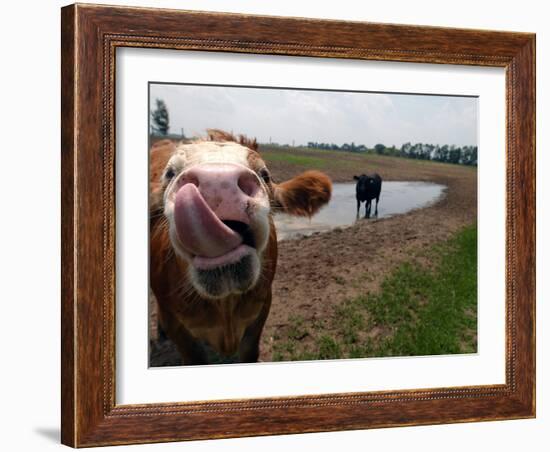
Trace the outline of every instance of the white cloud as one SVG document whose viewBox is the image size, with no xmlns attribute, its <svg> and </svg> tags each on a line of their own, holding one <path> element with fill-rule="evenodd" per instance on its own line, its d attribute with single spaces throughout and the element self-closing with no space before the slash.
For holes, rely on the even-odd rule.
<svg viewBox="0 0 550 452">
<path fill-rule="evenodd" d="M 183 126 L 186 136 L 203 134 L 206 128 L 218 128 L 257 137 L 260 142 L 267 142 L 271 138 L 273 142 L 304 144 L 309 141 L 342 143 L 347 142 L 363 143 L 370 147 L 377 143 L 399 146 L 405 142 L 421 142 L 439 144 L 471 145 L 477 143 L 477 99 L 461 97 L 320 91 L 276 89 L 153 84 L 150 89 L 152 106 L 155 98 L 162 98 L 167 104 L 170 115 L 171 132 L 178 133 Z"/>
</svg>

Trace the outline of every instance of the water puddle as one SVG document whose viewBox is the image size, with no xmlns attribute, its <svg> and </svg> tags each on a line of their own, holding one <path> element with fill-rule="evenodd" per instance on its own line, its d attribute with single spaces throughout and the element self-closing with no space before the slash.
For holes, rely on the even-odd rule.
<svg viewBox="0 0 550 452">
<path fill-rule="evenodd" d="M 293 217 L 285 214 L 277 214 L 274 219 L 277 231 L 278 240 L 297 238 L 304 235 L 310 235 L 316 232 L 325 232 L 336 227 L 344 227 L 352 225 L 356 220 L 356 212 L 355 183 L 334 183 L 331 201 L 320 212 L 310 219 L 306 218 Z M 385 218 L 404 213 L 431 205 L 442 196 L 445 186 L 437 184 L 424 182 L 389 181 L 382 183 L 382 188 L 378 210 L 378 218 Z M 365 216 L 365 203 L 361 203 L 360 218 Z M 373 199 L 371 211 L 371 218 L 373 218 L 376 203 Z"/>
</svg>

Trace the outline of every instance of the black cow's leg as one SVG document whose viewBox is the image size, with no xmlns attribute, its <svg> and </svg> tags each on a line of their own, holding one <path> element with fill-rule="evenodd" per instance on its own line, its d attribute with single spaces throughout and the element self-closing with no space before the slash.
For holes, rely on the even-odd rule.
<svg viewBox="0 0 550 452">
<path fill-rule="evenodd" d="M 371 200 L 367 200 L 366 203 L 365 214 L 365 218 L 370 218 L 371 202 Z"/>
<path fill-rule="evenodd" d="M 375 213 L 375 217 L 378 217 L 378 208 L 379 196 L 377 196 L 376 201 Z"/>
<path fill-rule="evenodd" d="M 359 218 L 360 206 L 361 203 L 359 199 L 357 199 L 357 215 L 356 213 L 357 218 Z"/>
</svg>

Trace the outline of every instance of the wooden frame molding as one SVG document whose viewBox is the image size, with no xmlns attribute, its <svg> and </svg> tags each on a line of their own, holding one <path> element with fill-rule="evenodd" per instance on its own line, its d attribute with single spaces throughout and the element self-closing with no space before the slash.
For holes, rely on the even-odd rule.
<svg viewBox="0 0 550 452">
<path fill-rule="evenodd" d="M 533 34 L 211 13 L 74 4 L 62 9 L 62 351 L 62 443 L 75 447 L 355 429 L 534 417 L 535 413 L 535 38 Z M 115 401 L 115 111 L 115 51 L 117 47 L 139 47 L 306 56 L 503 67 L 506 71 L 506 194 L 506 384 L 500 385 L 201 402 L 116 406 Z"/>
</svg>

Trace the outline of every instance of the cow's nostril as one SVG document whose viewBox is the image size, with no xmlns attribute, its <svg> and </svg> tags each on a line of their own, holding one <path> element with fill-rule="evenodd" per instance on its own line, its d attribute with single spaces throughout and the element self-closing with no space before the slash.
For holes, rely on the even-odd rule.
<svg viewBox="0 0 550 452">
<path fill-rule="evenodd" d="M 180 178 L 179 183 L 179 187 L 181 187 L 188 184 L 192 184 L 196 186 L 197 187 L 199 187 L 199 180 L 198 178 L 195 174 L 191 173 L 187 173 L 189 174 L 185 174 Z"/>
<path fill-rule="evenodd" d="M 251 173 L 246 172 L 246 173 L 241 174 L 238 180 L 238 186 L 247 196 L 252 197 L 255 195 L 260 187 L 257 179 L 255 175 Z"/>
</svg>

